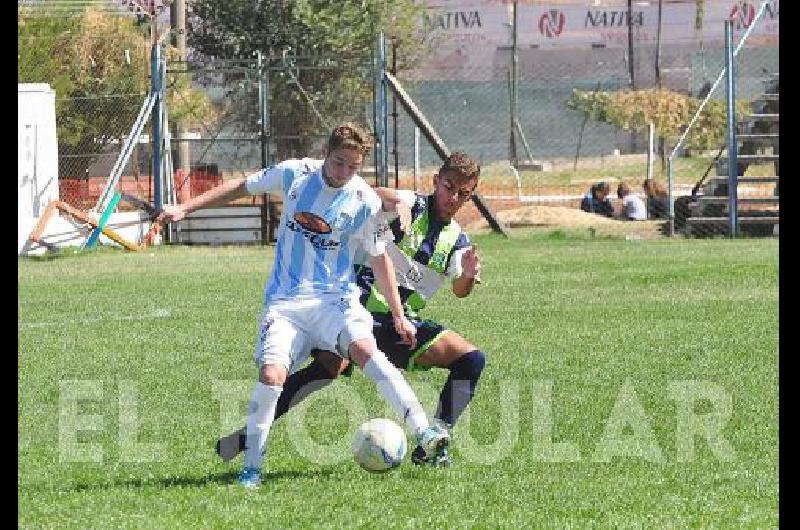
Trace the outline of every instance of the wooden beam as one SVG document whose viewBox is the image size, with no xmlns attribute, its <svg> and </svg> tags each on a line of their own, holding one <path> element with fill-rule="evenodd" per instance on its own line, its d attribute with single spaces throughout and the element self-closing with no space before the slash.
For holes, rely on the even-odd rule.
<svg viewBox="0 0 800 530">
<path fill-rule="evenodd" d="M 53 202 L 58 209 L 77 219 L 90 225 L 94 230 L 99 226 L 99 222 L 86 213 L 73 207 L 61 200 Z M 105 235 L 128 250 L 137 251 L 144 250 L 141 246 L 124 238 L 108 227 L 103 227 L 101 233 Z"/>
<path fill-rule="evenodd" d="M 450 156 L 450 150 L 431 125 L 395 77 L 389 72 L 385 70 L 384 75 L 390 87 L 403 107 L 417 127 L 421 130 L 423 134 L 443 162 Z M 508 228 L 496 217 L 482 198 L 479 193 L 473 193 L 471 198 L 475 205 L 494 231 L 499 233 L 509 238 Z"/>
<path fill-rule="evenodd" d="M 41 244 L 41 237 L 47 224 L 52 216 L 56 209 L 56 201 L 51 201 L 46 207 L 40 219 L 29 237 L 31 241 Z"/>
</svg>

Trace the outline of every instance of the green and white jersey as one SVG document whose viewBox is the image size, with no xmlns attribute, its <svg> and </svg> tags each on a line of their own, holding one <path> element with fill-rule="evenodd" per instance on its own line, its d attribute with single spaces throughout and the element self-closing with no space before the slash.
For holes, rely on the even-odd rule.
<svg viewBox="0 0 800 530">
<path fill-rule="evenodd" d="M 391 214 L 390 228 L 393 234 L 393 241 L 387 242 L 386 251 L 392 260 L 395 269 L 399 292 L 407 316 L 414 318 L 446 280 L 458 277 L 462 274 L 461 256 L 471 245 L 469 239 L 455 220 L 444 222 L 434 219 L 432 212 L 433 206 L 433 195 L 425 196 L 410 191 L 400 190 L 397 195 L 411 207 L 412 224 L 407 233 L 401 231 L 396 214 Z M 374 273 L 368 265 L 355 265 L 357 284 L 361 290 L 361 303 L 372 313 L 390 313 L 389 308 L 384 298 L 374 285 Z"/>
</svg>

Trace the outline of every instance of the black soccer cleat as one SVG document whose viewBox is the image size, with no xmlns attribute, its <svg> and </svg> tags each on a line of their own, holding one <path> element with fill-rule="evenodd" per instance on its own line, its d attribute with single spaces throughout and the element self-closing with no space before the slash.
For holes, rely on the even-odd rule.
<svg viewBox="0 0 800 530">
<path fill-rule="evenodd" d="M 435 467 L 452 467 L 452 460 L 447 449 L 444 449 L 439 455 L 435 455 L 431 457 L 426 456 L 423 447 L 418 445 L 412 453 L 411 458 L 412 462 L 416 465 L 429 465 Z"/>
<path fill-rule="evenodd" d="M 452 426 L 436 418 L 431 426 L 419 436 L 418 444 L 412 453 L 411 458 L 412 462 L 416 465 L 430 465 L 434 467 L 450 467 L 452 464 L 448 449 L 450 442 L 450 436 L 449 432 Z"/>
<path fill-rule="evenodd" d="M 234 458 L 240 453 L 244 451 L 246 447 L 246 427 L 245 427 L 221 438 L 216 442 L 215 449 L 216 454 L 221 457 L 224 462 L 228 462 Z"/>
</svg>

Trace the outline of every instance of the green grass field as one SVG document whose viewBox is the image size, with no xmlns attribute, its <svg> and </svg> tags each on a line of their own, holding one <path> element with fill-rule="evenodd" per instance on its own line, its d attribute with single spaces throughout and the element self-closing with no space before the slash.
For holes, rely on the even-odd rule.
<svg viewBox="0 0 800 530">
<path fill-rule="evenodd" d="M 18 526 L 22 528 L 299 528 L 303 527 L 528 528 L 735 528 L 778 527 L 778 240 L 670 240 L 632 241 L 529 234 L 509 242 L 493 235 L 477 237 L 484 261 L 483 284 L 464 301 L 442 291 L 434 300 L 426 315 L 449 324 L 487 352 L 488 363 L 477 397 L 453 432 L 455 466 L 447 470 L 414 467 L 409 461 L 386 475 L 372 475 L 355 466 L 349 455 L 349 440 L 358 423 L 372 416 L 393 416 L 361 371 L 314 396 L 273 425 L 264 486 L 256 492 L 243 491 L 236 482 L 242 459 L 224 465 L 212 452 L 217 436 L 243 424 L 255 370 L 252 358 L 264 283 L 272 258 L 272 248 L 165 247 L 138 254 L 105 249 L 83 255 L 67 251 L 52 259 L 21 259 L 18 265 Z M 415 372 L 408 377 L 431 413 L 446 371 Z"/>
</svg>

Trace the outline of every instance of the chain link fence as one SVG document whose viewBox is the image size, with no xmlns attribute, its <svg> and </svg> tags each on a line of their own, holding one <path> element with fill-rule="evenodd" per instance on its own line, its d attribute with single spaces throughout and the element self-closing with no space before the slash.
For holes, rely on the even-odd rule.
<svg viewBox="0 0 800 530">
<path fill-rule="evenodd" d="M 83 86 L 70 86 L 70 90 L 59 90 L 60 81 L 65 74 L 51 64 L 27 64 L 19 70 L 18 82 L 48 83 L 56 89 L 56 122 L 57 126 L 59 194 L 62 200 L 78 208 L 86 210 L 95 206 L 146 96 L 141 74 L 149 65 L 141 54 L 135 55 L 128 50 L 127 56 L 130 61 L 126 66 L 127 72 L 112 83 L 96 83 Z M 152 181 L 150 168 L 152 151 L 149 141 L 150 127 L 149 123 L 122 172 L 121 187 L 123 191 L 152 200 Z M 33 44 L 22 41 L 20 47 Z"/>
<path fill-rule="evenodd" d="M 610 185 L 609 197 L 616 216 L 623 206 L 615 191 L 623 181 L 646 204 L 649 222 L 639 225 L 648 235 L 667 234 L 667 158 L 683 129 L 662 139 L 654 135 L 652 162 L 648 168 L 648 131 L 633 132 L 594 118 L 568 105 L 574 91 L 602 91 L 612 94 L 631 89 L 625 50 L 609 48 L 561 50 L 525 49 L 518 52 L 515 109 L 512 103 L 511 51 L 498 49 L 493 65 L 469 70 L 439 65 L 435 77 L 411 71 L 397 74 L 405 88 L 451 149 L 461 149 L 478 157 L 484 165 L 479 191 L 496 210 L 528 207 L 528 221 L 519 213 L 509 216 L 509 222 L 534 225 L 543 224 L 584 227 L 590 224 L 580 210 L 582 200 L 593 184 L 603 181 Z M 697 198 L 703 194 L 717 195 L 726 190 L 709 187 L 722 172 L 728 150 L 718 154 L 726 141 L 724 128 L 711 129 L 711 124 L 725 124 L 725 84 L 720 82 L 711 102 L 697 119 L 701 127 L 675 159 L 673 192 L 676 199 L 677 233 L 692 235 L 724 235 L 724 223 L 699 222 L 687 229 L 685 217 L 711 214 L 698 208 L 696 203 L 720 201 Z M 680 118 L 684 128 L 724 65 L 724 49 L 674 45 L 665 55 L 661 87 L 692 98 Z M 778 48 L 772 45 L 744 48 L 738 57 L 737 82 L 739 118 L 761 110 L 763 93 L 777 92 Z M 416 155 L 414 123 L 400 111 L 397 140 L 402 186 L 430 190 L 438 161 L 434 151 L 422 140 Z M 740 164 L 745 175 L 777 175 L 777 160 Z M 739 197 L 771 193 L 777 182 L 757 182 L 739 186 Z M 777 153 L 777 138 L 773 147 L 763 139 L 751 141 L 740 149 L 740 154 Z M 655 75 L 646 75 L 639 63 L 637 90 L 656 88 Z M 771 200 L 765 197 L 758 207 L 741 205 L 762 215 L 777 208 L 777 201 L 767 209 L 760 208 Z M 765 224 L 761 229 L 745 229 L 741 235 L 763 235 L 774 226 Z M 468 223 L 480 216 L 475 208 L 462 212 L 462 221 Z M 633 230 L 631 223 L 616 222 L 618 232 Z M 415 155 L 421 166 L 416 176 L 413 164 Z M 776 131 L 776 120 L 762 131 Z M 649 60 L 646 47 L 636 51 Z M 778 109 L 775 98 L 770 108 Z"/>
<path fill-rule="evenodd" d="M 440 62 L 436 69 L 400 71 L 395 75 L 451 150 L 463 150 L 480 159 L 483 169 L 479 191 L 495 211 L 528 207 L 533 225 L 588 226 L 579 204 L 595 182 L 609 182 L 611 203 L 618 212 L 622 203 L 614 191 L 623 182 L 648 204 L 647 234 L 665 233 L 667 170 L 665 162 L 679 134 L 655 139 L 655 153 L 648 167 L 648 134 L 643 130 L 632 132 L 570 106 L 574 91 L 618 93 L 631 88 L 626 51 L 620 48 L 519 49 L 515 85 L 511 78 L 511 49 L 498 47 L 491 63 L 469 69 Z M 179 126 L 170 126 L 176 198 L 182 201 L 218 184 L 222 179 L 243 176 L 281 159 L 303 156 L 321 157 L 322 146 L 334 123 L 352 120 L 373 128 L 373 57 L 283 56 L 168 62 L 168 102 L 182 109 Z M 114 58 L 121 66 L 115 83 L 101 82 L 98 67 L 98 82 L 92 83 L 92 68 L 83 73 L 83 81 L 62 82 L 65 73 L 53 62 L 20 64 L 19 82 L 47 82 L 56 89 L 61 199 L 84 210 L 94 206 L 145 99 L 149 85 L 149 48 L 139 49 L 121 49 Z M 741 114 L 740 133 L 753 135 L 742 144 L 739 161 L 743 177 L 739 193 L 749 217 L 777 217 L 778 46 L 761 45 L 743 48 L 737 60 L 737 97 L 746 112 L 771 116 L 758 122 Z M 687 220 L 725 215 L 723 176 L 727 175 L 724 131 L 703 130 L 706 123 L 719 122 L 725 96 L 724 83 L 720 83 L 699 121 L 698 142 L 688 143 L 676 156 L 673 166 L 676 232 L 694 235 L 725 234 L 725 222 Z M 399 105 L 389 118 L 390 184 L 429 192 L 440 161 Z M 724 63 L 724 49 L 689 45 L 664 48 L 661 86 L 699 101 L 711 87 Z M 151 126 L 149 119 L 119 182 L 122 191 L 153 202 Z M 636 89 L 653 89 L 657 83 L 648 64 L 654 57 L 654 49 L 637 44 Z M 187 82 L 211 104 L 195 106 L 176 85 Z M 481 217 L 470 204 L 458 216 L 467 225 Z M 772 233 L 774 223 L 765 221 L 742 235 Z M 363 166 L 368 182 L 374 182 L 372 159 Z M 690 104 L 680 118 L 684 126 L 694 115 Z M 19 47 L 32 45 L 34 37 L 27 41 L 20 37 Z M 86 48 L 100 48 L 104 36 Z M 625 231 L 634 225 L 615 221 Z M 607 221 L 593 215 L 594 224 Z M 652 184 L 650 196 L 643 185 Z M 259 204 L 261 196 L 247 200 Z"/>
<path fill-rule="evenodd" d="M 335 124 L 345 121 L 356 121 L 368 127 L 372 127 L 372 68 L 368 58 L 278 56 L 247 60 L 200 60 L 172 64 L 169 73 L 176 76 L 189 76 L 194 89 L 200 91 L 212 101 L 214 115 L 204 115 L 190 109 L 185 118 L 192 125 L 187 137 L 173 136 L 173 144 L 185 143 L 192 167 L 212 168 L 224 178 L 242 177 L 276 161 L 297 157 L 321 157 L 323 144 Z"/>
<path fill-rule="evenodd" d="M 131 40 L 132 22 L 125 17 L 105 17 L 64 12 L 56 16 L 46 10 L 40 13 L 21 10 L 18 22 L 18 83 L 48 83 L 56 91 L 56 123 L 57 129 L 59 194 L 61 199 L 75 207 L 86 210 L 95 206 L 145 99 L 149 83 L 149 51 L 140 34 Z M 123 169 L 120 184 L 122 191 L 152 200 L 152 181 L 149 168 L 152 155 L 148 124 L 129 161 Z"/>
</svg>

